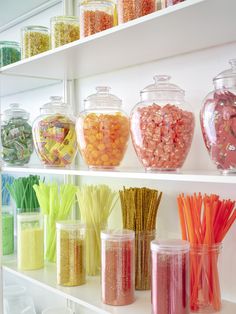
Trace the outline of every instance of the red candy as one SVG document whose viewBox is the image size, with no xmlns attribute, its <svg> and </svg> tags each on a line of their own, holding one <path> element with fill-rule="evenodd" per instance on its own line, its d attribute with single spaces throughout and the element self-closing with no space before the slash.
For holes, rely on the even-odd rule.
<svg viewBox="0 0 236 314">
<path fill-rule="evenodd" d="M 157 104 L 155 104 L 148 106 L 140 107 L 131 114 L 131 132 L 133 144 L 138 158 L 147 170 L 175 170 L 182 167 L 190 148 L 194 131 L 194 117 L 192 113 L 181 109 L 174 105 L 168 104 L 162 107 Z"/>
<path fill-rule="evenodd" d="M 207 98 L 202 109 L 200 118 L 202 131 L 205 144 L 212 159 L 219 169 L 226 170 L 236 170 L 236 95 L 228 91 L 223 92 L 218 92 L 214 93 L 213 98 Z"/>
</svg>

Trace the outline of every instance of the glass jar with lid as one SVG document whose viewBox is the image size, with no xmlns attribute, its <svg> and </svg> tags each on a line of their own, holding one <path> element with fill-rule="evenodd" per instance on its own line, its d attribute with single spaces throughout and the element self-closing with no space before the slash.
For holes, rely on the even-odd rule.
<svg viewBox="0 0 236 314">
<path fill-rule="evenodd" d="M 20 45 L 18 42 L 12 41 L 0 41 L 0 67 L 2 67 L 15 62 L 19 61 L 21 58 L 21 52 Z"/>
<path fill-rule="evenodd" d="M 200 114 L 200 119 L 202 132 L 205 144 L 211 158 L 215 165 L 224 173 L 236 172 L 236 58 L 230 61 L 231 68 L 220 73 L 213 80 L 215 90 L 211 92 L 205 97 Z"/>
<path fill-rule="evenodd" d="M 30 159 L 31 155 L 33 151 L 33 145 L 32 128 L 28 122 L 29 118 L 29 113 L 20 107 L 20 104 L 14 103 L 9 105 L 11 107 L 3 112 L 3 122 L 1 128 L 2 154 L 2 158 L 7 164 L 16 165 L 23 165 L 28 163 Z"/>
<path fill-rule="evenodd" d="M 80 6 L 80 34 L 82 38 L 110 28 L 114 26 L 114 13 L 115 7 L 113 2 L 109 0 L 98 1 L 96 0 L 89 0 L 87 1 L 83 1 Z"/>
<path fill-rule="evenodd" d="M 37 117 L 33 124 L 33 133 L 34 145 L 39 158 L 45 166 L 51 166 L 64 167 L 70 165 L 73 161 L 77 151 L 77 144 L 74 119 L 70 112 L 70 107 L 66 104 L 62 102 L 62 97 L 57 96 L 53 96 L 49 99 L 52 101 L 43 106 L 40 110 L 42 114 L 38 117 Z"/>
<path fill-rule="evenodd" d="M 51 47 L 52 49 L 69 43 L 79 39 L 80 37 L 79 22 L 77 17 L 73 16 L 56 16 L 51 19 Z"/>
<path fill-rule="evenodd" d="M 50 49 L 50 40 L 49 31 L 48 27 L 31 25 L 32 26 L 27 26 L 21 29 L 22 36 L 21 40 L 22 50 L 22 58 L 27 58 L 38 54 L 46 51 Z"/>
<path fill-rule="evenodd" d="M 129 137 L 129 121 L 127 116 L 121 109 L 122 101 L 117 97 L 109 92 L 111 88 L 107 87 L 96 87 L 97 93 L 89 96 L 84 102 L 85 110 L 80 113 L 77 121 L 76 128 L 79 148 L 83 158 L 87 165 L 92 168 L 113 168 L 119 165 L 122 160 L 126 150 Z"/>
<path fill-rule="evenodd" d="M 194 116 L 184 99 L 185 92 L 175 84 L 170 83 L 170 76 L 164 75 L 158 75 L 154 77 L 155 83 L 144 88 L 141 92 L 141 101 L 134 108 L 131 113 L 130 124 L 131 122 L 131 136 L 135 151 L 140 161 L 147 170 L 176 170 L 182 167 L 191 146 L 194 130 Z"/>
</svg>

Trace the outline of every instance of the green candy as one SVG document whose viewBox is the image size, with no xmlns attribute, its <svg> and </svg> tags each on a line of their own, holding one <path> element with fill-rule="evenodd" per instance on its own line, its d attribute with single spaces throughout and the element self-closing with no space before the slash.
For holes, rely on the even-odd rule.
<svg viewBox="0 0 236 314">
<path fill-rule="evenodd" d="M 16 45 L 14 48 L 14 42 L 0 42 L 0 67 L 6 66 L 7 65 L 18 61 L 21 60 L 21 54 L 20 50 Z"/>
</svg>

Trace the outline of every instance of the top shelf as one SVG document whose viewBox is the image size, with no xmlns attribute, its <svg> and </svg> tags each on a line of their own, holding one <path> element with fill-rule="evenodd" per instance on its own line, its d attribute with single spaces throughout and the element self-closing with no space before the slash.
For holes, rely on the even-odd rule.
<svg viewBox="0 0 236 314">
<path fill-rule="evenodd" d="M 188 0 L 181 3 L 107 30 L 69 44 L 2 68 L 0 69 L 0 73 L 10 75 L 25 76 L 30 78 L 34 77 L 48 79 L 76 79 L 116 70 L 127 67 L 168 57 L 232 42 L 236 41 L 235 24 L 236 0 L 225 0 L 223 4 L 221 0 Z M 223 19 L 225 23 L 220 23 Z"/>
</svg>

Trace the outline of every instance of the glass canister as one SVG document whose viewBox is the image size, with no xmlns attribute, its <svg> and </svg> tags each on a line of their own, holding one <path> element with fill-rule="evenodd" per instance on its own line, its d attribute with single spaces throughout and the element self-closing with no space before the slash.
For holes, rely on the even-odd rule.
<svg viewBox="0 0 236 314">
<path fill-rule="evenodd" d="M 4 111 L 3 116 L 3 122 L 1 128 L 2 154 L 2 158 L 7 164 L 18 165 L 23 165 L 28 163 L 33 152 L 33 143 L 32 128 L 28 122 L 29 118 L 29 113 L 22 109 L 19 104 L 12 103 L 14 104 L 10 104 L 10 108 Z"/>
<path fill-rule="evenodd" d="M 130 121 L 131 125 L 131 135 L 134 148 L 140 161 L 147 170 L 155 171 L 156 170 L 176 170 L 182 167 L 185 160 L 190 149 L 194 132 L 194 116 L 184 99 L 184 91 L 176 85 L 169 82 L 171 77 L 166 75 L 158 75 L 154 77 L 155 83 L 144 88 L 141 92 L 141 101 L 134 108 L 131 113 Z"/>
<path fill-rule="evenodd" d="M 114 95 L 110 94 L 110 87 L 96 87 L 97 93 L 89 96 L 84 102 L 85 110 L 79 114 L 76 127 L 79 148 L 83 158 L 88 166 L 92 168 L 99 168 L 110 169 L 119 166 L 119 165 L 123 158 L 127 147 L 129 136 L 129 121 L 127 116 L 121 109 L 122 101 Z"/>
<path fill-rule="evenodd" d="M 118 24 L 121 24 L 137 18 L 138 16 L 138 12 L 140 11 L 140 15 L 141 14 L 141 10 L 139 10 L 138 9 L 138 4 L 140 7 L 140 2 L 146 0 L 137 0 L 139 1 L 131 0 L 117 0 L 118 21 Z"/>
<path fill-rule="evenodd" d="M 17 215 L 17 256 L 18 268 L 21 270 L 34 270 L 38 269 L 43 268 L 44 264 L 44 237 L 43 220 L 43 216 L 39 213 L 23 213 Z"/>
<path fill-rule="evenodd" d="M 50 49 L 50 40 L 49 29 L 46 27 L 42 26 L 38 26 L 30 25 L 32 26 L 27 26 L 21 29 L 22 36 L 21 40 L 22 52 L 22 58 L 27 58 L 38 54 L 46 51 Z"/>
<path fill-rule="evenodd" d="M 62 221 L 56 223 L 57 231 L 57 284 L 65 286 L 77 286 L 85 284 L 86 280 L 85 247 L 85 225 L 80 223 L 80 221 Z"/>
<path fill-rule="evenodd" d="M 157 0 L 137 0 L 136 3 L 136 12 L 137 17 L 139 17 L 147 15 L 156 11 L 157 9 Z M 128 1 L 126 0 L 118 0 L 121 1 Z"/>
<path fill-rule="evenodd" d="M 66 104 L 62 102 L 62 97 L 56 96 L 50 97 L 51 102 L 47 103 L 40 109 L 41 115 L 37 117 L 33 124 L 33 133 L 34 145 L 39 158 L 45 166 L 51 166 L 64 167 L 70 165 L 73 161 L 77 151 L 77 144 L 75 126 L 74 118 L 70 113 L 70 107 Z"/>
<path fill-rule="evenodd" d="M 114 3 L 108 0 L 99 1 L 93 0 L 89 0 L 81 3 L 80 8 L 80 34 L 82 38 L 110 28 L 114 26 L 114 10 L 115 8 Z"/>
<path fill-rule="evenodd" d="M 189 289 L 189 249 L 190 245 L 187 241 L 177 240 L 155 240 L 151 242 L 152 260 L 152 289 L 151 293 L 152 305 L 152 314 L 190 314 L 189 300 L 190 296 Z"/>
<path fill-rule="evenodd" d="M 220 73 L 213 80 L 215 90 L 209 93 L 204 100 L 200 115 L 201 128 L 205 144 L 210 156 L 210 157 L 219 170 L 225 173 L 236 172 L 236 58 L 230 61 L 231 68 Z"/>
<path fill-rule="evenodd" d="M 186 0 L 164 0 L 164 7 L 168 7 L 174 5 L 175 5 L 184 1 Z"/>
<path fill-rule="evenodd" d="M 134 231 L 122 229 L 124 230 L 106 230 L 101 232 L 102 249 L 101 270 L 102 292 L 102 299 L 103 303 L 116 306 L 121 305 L 127 305 L 134 302 L 135 274 L 135 256 Z"/>
<path fill-rule="evenodd" d="M 53 49 L 60 46 L 64 45 L 79 39 L 80 38 L 80 34 L 79 23 L 78 18 L 74 16 L 56 16 L 58 17 L 53 17 L 51 20 L 51 48 Z"/>
<path fill-rule="evenodd" d="M 7 255 L 15 253 L 14 252 L 14 218 L 13 214 L 10 209 L 5 206 L 4 206 L 2 210 L 3 210 L 2 215 L 2 245 L 3 255 Z"/>
<path fill-rule="evenodd" d="M 14 41 L 0 41 L 0 67 L 6 66 L 7 65 L 18 61 L 21 60 L 21 51 L 19 43 Z"/>
</svg>

